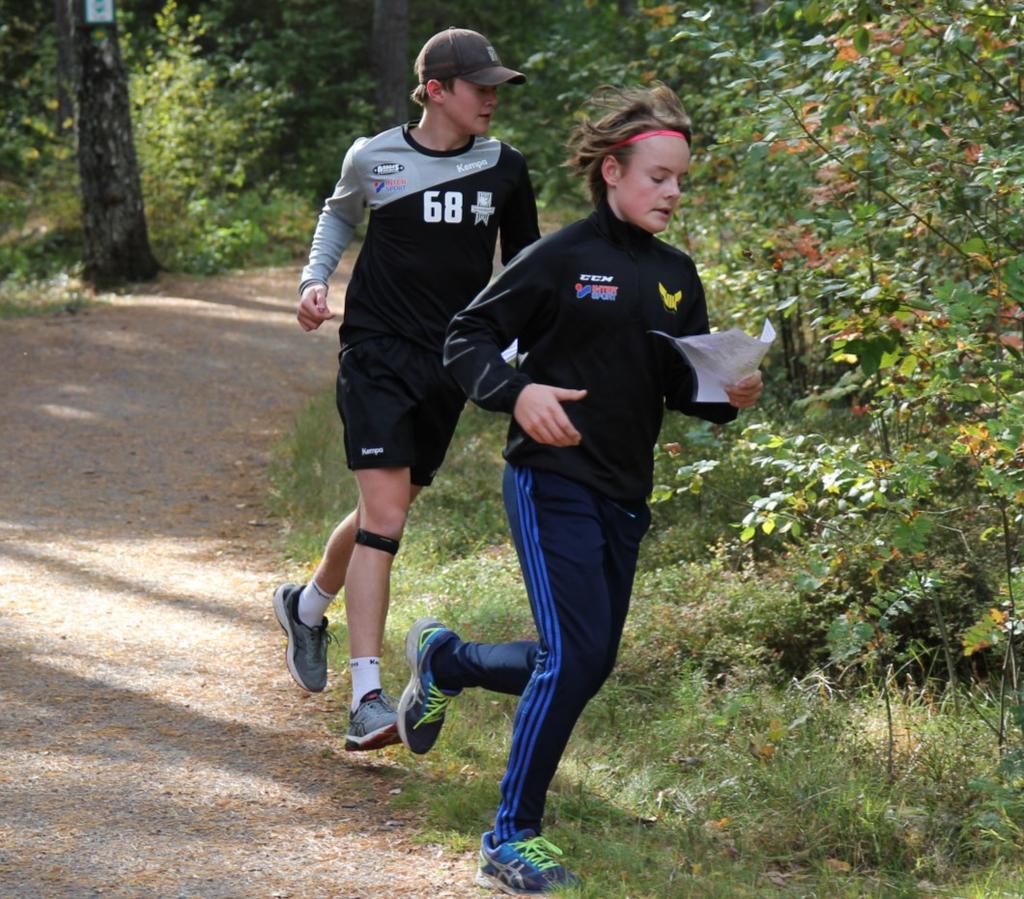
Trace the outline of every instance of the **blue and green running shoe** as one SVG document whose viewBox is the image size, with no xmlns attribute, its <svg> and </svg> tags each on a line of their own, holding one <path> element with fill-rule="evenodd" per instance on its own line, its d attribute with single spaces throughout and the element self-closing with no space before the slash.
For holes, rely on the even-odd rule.
<svg viewBox="0 0 1024 899">
<path fill-rule="evenodd" d="M 577 886 L 581 883 L 579 877 L 567 869 L 557 860 L 564 854 L 559 848 L 543 837 L 530 830 L 521 830 L 504 843 L 493 844 L 493 831 L 485 833 L 481 841 L 479 870 L 476 879 L 478 885 L 499 890 L 507 894 L 524 896 L 546 894 L 562 888 Z"/>
<path fill-rule="evenodd" d="M 460 691 L 446 691 L 437 686 L 431 671 L 430 660 L 435 649 L 455 634 L 435 618 L 426 617 L 416 621 L 408 633 L 406 640 L 406 657 L 411 669 L 411 677 L 400 699 L 397 714 L 398 731 L 402 741 L 413 753 L 423 754 L 429 751 L 436 741 L 444 722 L 448 704 Z"/>
</svg>

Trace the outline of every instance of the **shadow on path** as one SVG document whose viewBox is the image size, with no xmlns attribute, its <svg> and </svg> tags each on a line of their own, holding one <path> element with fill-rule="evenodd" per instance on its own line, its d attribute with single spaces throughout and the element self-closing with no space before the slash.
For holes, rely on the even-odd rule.
<svg viewBox="0 0 1024 899">
<path fill-rule="evenodd" d="M 7 541 L 0 544 L 0 557 L 5 557 L 26 568 L 35 581 L 53 586 L 57 583 L 82 586 L 87 585 L 90 590 L 115 595 L 131 596 L 208 616 L 212 616 L 233 623 L 243 623 L 254 628 L 263 628 L 267 619 L 266 610 L 224 604 L 211 597 L 202 598 L 158 587 L 145 572 L 126 571 L 134 576 L 110 574 L 97 565 L 74 561 L 66 553 L 63 557 L 57 553 Z M 140 553 L 145 553 L 145 548 L 140 546 Z"/>
</svg>

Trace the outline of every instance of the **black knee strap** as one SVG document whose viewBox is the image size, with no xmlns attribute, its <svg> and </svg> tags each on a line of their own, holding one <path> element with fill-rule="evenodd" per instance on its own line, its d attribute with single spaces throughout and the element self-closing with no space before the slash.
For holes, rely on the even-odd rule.
<svg viewBox="0 0 1024 899">
<path fill-rule="evenodd" d="M 400 545 L 400 541 L 370 532 L 360 528 L 356 531 L 355 543 L 364 545 L 393 555 L 397 554 Z"/>
</svg>

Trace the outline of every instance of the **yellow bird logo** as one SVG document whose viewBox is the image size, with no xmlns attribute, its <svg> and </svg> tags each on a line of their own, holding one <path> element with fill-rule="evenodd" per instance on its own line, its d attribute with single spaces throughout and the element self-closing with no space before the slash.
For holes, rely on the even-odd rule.
<svg viewBox="0 0 1024 899">
<path fill-rule="evenodd" d="M 682 289 L 672 294 L 667 290 L 664 285 L 659 282 L 658 287 L 664 307 L 671 312 L 675 312 L 682 299 Z"/>
</svg>

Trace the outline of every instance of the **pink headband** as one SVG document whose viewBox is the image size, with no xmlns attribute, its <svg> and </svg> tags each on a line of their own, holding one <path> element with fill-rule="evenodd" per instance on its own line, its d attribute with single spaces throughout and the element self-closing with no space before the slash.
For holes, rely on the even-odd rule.
<svg viewBox="0 0 1024 899">
<path fill-rule="evenodd" d="M 620 141 L 609 147 L 607 153 L 630 144 L 649 138 L 656 136 L 670 136 L 683 139 L 689 145 L 689 140 L 684 133 L 673 130 L 654 130 L 640 133 L 629 138 Z"/>
</svg>

